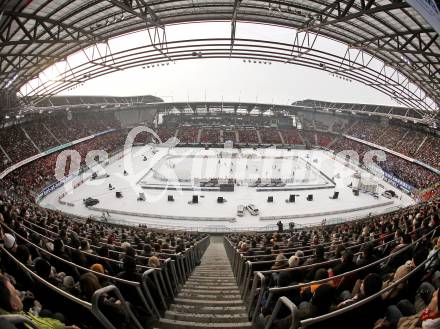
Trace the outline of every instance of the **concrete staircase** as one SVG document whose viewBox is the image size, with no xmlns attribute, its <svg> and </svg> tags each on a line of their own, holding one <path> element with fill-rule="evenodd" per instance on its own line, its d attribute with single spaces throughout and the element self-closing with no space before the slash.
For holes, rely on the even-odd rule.
<svg viewBox="0 0 440 329">
<path fill-rule="evenodd" d="M 245 307 L 243 303 L 225 251 L 221 237 L 211 237 L 211 243 L 207 250 L 202 258 L 201 264 L 197 267 L 188 280 L 170 308 L 165 314 L 164 318 L 160 319 L 154 328 L 169 329 L 195 329 L 208 328 L 227 329 L 231 328 L 247 329 L 251 329 L 252 325 L 248 320 Z"/>
</svg>

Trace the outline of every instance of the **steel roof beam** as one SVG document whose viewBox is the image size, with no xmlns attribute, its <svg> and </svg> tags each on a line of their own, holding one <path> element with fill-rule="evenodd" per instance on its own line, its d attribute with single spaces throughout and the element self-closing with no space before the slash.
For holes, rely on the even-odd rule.
<svg viewBox="0 0 440 329">
<path fill-rule="evenodd" d="M 233 12 L 231 22 L 231 46 L 230 50 L 232 54 L 232 52 L 235 40 L 236 28 L 236 24 L 238 9 L 242 0 L 235 0 L 234 3 Z"/>
<path fill-rule="evenodd" d="M 22 32 L 26 35 L 28 40 L 35 42 L 42 39 L 42 35 L 37 35 L 38 27 L 41 26 L 49 37 L 47 40 L 52 40 L 57 42 L 63 39 L 66 39 L 66 36 L 61 36 L 61 33 L 65 33 L 73 40 L 80 41 L 82 37 L 91 40 L 99 40 L 102 38 L 98 35 L 78 27 L 71 25 L 49 18 L 31 14 L 21 12 L 5 11 L 3 15 L 12 19 L 17 22 Z M 0 34 L 2 34 L 2 47 L 5 43 L 12 42 L 11 38 L 15 35 L 10 35 L 10 33 L 5 37 L 3 33 L 4 29 Z M 31 29 L 27 29 L 20 18 L 26 19 L 26 23 L 33 20 L 35 23 Z M 49 30 L 55 27 L 57 33 L 49 32 Z M 52 25 L 50 28 L 46 25 Z"/>
<path fill-rule="evenodd" d="M 427 109 L 431 107 L 423 104 L 422 100 L 403 84 L 408 82 L 408 79 L 401 81 L 400 77 L 395 70 L 392 71 L 388 70 L 379 72 L 375 72 L 372 68 L 366 68 L 363 70 L 352 70 L 338 74 L 351 79 L 368 84 L 374 82 L 383 82 L 383 85 L 371 86 L 374 88 L 380 90 L 391 97 L 396 97 L 396 91 L 404 97 L 402 102 L 406 102 L 408 106 L 418 107 Z M 233 58 L 250 58 L 254 60 L 271 60 L 280 62 L 284 62 L 291 57 L 289 44 L 272 43 L 267 41 L 260 41 L 262 49 L 258 51 L 242 50 L 242 47 L 248 45 L 249 40 L 240 40 L 241 50 L 233 53 Z M 298 58 L 296 64 L 319 69 L 323 69 L 330 72 L 340 69 L 340 61 L 342 58 L 337 62 L 328 62 L 317 53 L 304 54 L 305 59 Z M 122 68 L 128 68 L 143 65 L 164 63 L 164 59 L 155 54 L 151 54 L 150 59 L 142 56 L 131 59 L 125 60 L 125 55 L 121 54 L 116 54 L 116 65 Z M 229 57 L 230 39 L 215 39 L 211 41 L 219 40 L 211 46 L 221 47 L 218 49 L 211 48 L 205 54 L 204 58 L 222 58 Z M 190 49 L 185 52 L 181 50 L 188 46 L 176 46 L 172 42 L 169 49 L 172 55 L 181 60 L 193 59 Z M 92 66 L 81 74 L 88 72 L 91 73 L 89 78 L 93 78 L 113 72 L 116 67 L 102 68 L 97 68 Z M 55 84 L 49 87 L 51 91 L 58 92 L 66 88 Z M 345 63 L 342 70 L 351 68 L 349 64 Z M 192 47 L 197 46 L 197 44 L 192 43 L 187 47 Z M 318 63 L 326 63 L 325 67 L 318 65 Z M 398 82 L 394 85 L 390 84 L 391 80 Z M 192 42 L 203 41 L 201 40 L 192 40 Z M 401 87 L 405 89 L 403 95 Z M 45 92 L 41 89 L 38 93 Z M 72 75 L 71 80 L 76 76 Z M 200 43 L 198 47 L 203 46 Z M 61 88 L 55 90 L 52 88 Z"/>
<path fill-rule="evenodd" d="M 336 24 L 349 21 L 360 17 L 364 15 L 372 15 L 379 12 L 385 12 L 397 9 L 402 9 L 410 7 L 409 4 L 400 0 L 393 0 L 393 2 L 385 5 L 372 7 L 374 0 L 370 0 L 371 4 L 372 5 L 358 8 L 359 11 L 349 14 L 350 9 L 356 6 L 350 1 L 343 10 L 341 4 L 341 0 L 336 0 L 331 6 L 327 7 L 322 11 L 304 23 L 300 30 L 303 31 L 311 31 Z"/>
<path fill-rule="evenodd" d="M 107 0 L 115 6 L 129 13 L 146 22 L 148 27 L 149 23 L 151 28 L 151 26 L 155 26 L 158 24 L 153 19 L 149 19 L 147 13 L 142 10 L 143 9 L 139 7 L 140 12 L 136 11 L 134 6 L 133 5 L 132 1 L 123 1 L 123 2 L 119 0 Z M 145 6 L 148 13 L 148 10 L 149 6 Z M 153 15 L 157 18 L 155 14 Z"/>
<path fill-rule="evenodd" d="M 397 31 L 394 33 L 387 34 L 364 40 L 362 44 L 370 43 L 374 43 L 373 44 L 384 39 L 395 39 L 399 37 L 416 34 L 422 34 L 437 33 L 431 28 L 421 28 L 423 29 L 418 29 L 401 31 Z M 361 43 L 355 43 L 351 44 L 351 45 L 355 46 L 361 44 Z"/>
<path fill-rule="evenodd" d="M 377 46 L 370 46 L 366 45 L 368 46 L 352 47 L 352 49 L 360 49 L 372 51 L 378 53 L 376 52 L 381 52 L 396 53 L 404 55 L 410 54 L 415 55 L 419 55 L 422 53 L 421 52 L 417 50 L 401 49 L 391 47 Z M 423 55 L 426 57 L 440 58 L 440 53 L 427 52 L 423 52 Z"/>
<path fill-rule="evenodd" d="M 169 60 L 173 60 L 167 55 L 166 46 L 167 42 L 166 37 L 165 25 L 162 24 L 159 18 L 156 14 L 147 3 L 143 0 L 134 0 L 135 1 L 140 12 L 136 11 L 133 5 L 133 0 L 128 0 L 123 3 L 119 0 L 108 0 L 109 2 L 123 10 L 143 20 L 146 24 L 147 31 L 151 42 L 155 49 L 157 50 L 165 57 Z M 151 26 L 155 28 L 153 38 L 149 29 Z M 147 18 L 149 14 L 153 18 L 151 19 Z M 160 46 L 156 47 L 158 43 Z M 144 7 L 144 10 L 141 8 Z"/>
</svg>

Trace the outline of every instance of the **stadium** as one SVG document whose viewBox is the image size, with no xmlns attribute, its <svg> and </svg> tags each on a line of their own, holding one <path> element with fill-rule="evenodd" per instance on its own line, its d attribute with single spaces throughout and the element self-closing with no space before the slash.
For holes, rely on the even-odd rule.
<svg viewBox="0 0 440 329">
<path fill-rule="evenodd" d="M 28 328 L 183 329 L 210 328 L 285 329 L 440 329 L 440 120 L 440 12 L 436 0 L 227 0 L 223 1 L 187 0 L 7 0 L 0 3 L 0 329 Z M 189 97 L 189 91 L 205 97 Z"/>
</svg>

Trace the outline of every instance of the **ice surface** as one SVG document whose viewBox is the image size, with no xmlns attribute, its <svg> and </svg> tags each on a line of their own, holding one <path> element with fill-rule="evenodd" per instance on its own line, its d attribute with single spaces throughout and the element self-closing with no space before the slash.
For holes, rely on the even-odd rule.
<svg viewBox="0 0 440 329">
<path fill-rule="evenodd" d="M 99 175 L 105 170 L 111 177 L 95 180 L 89 180 L 74 190 L 67 186 L 54 191 L 41 201 L 42 206 L 82 216 L 101 216 L 103 212 L 87 209 L 83 204 L 83 199 L 90 197 L 99 199 L 98 208 L 108 209 L 112 220 L 123 220 L 150 225 L 196 227 L 223 227 L 231 229 L 261 227 L 276 223 L 279 219 L 263 220 L 259 217 L 278 216 L 295 216 L 294 220 L 286 218 L 281 221 L 286 223 L 292 221 L 302 224 L 319 222 L 323 219 L 348 218 L 382 212 L 416 203 L 410 197 L 383 181 L 373 178 L 379 185 L 378 190 L 380 194 L 385 190 L 393 189 L 399 197 L 390 200 L 381 196 L 377 199 L 365 192 L 355 197 L 348 185 L 354 181 L 353 176 L 355 170 L 349 168 L 341 161 L 334 159 L 330 152 L 319 150 L 305 150 L 247 149 L 237 150 L 189 148 L 168 148 L 148 146 L 134 148 L 130 154 L 100 170 Z M 175 186 L 181 181 L 181 186 L 190 187 L 194 180 L 215 177 L 237 179 L 241 184 L 235 187 L 235 192 L 164 190 L 143 189 L 144 185 Z M 246 185 L 259 177 L 264 179 L 277 178 L 289 180 L 288 187 L 311 188 L 306 190 L 257 192 L 256 188 Z M 252 216 L 248 213 L 243 217 L 236 217 L 237 205 L 246 205 L 252 203 L 260 209 L 260 216 Z M 58 201 L 58 197 L 67 190 L 68 194 L 61 199 L 75 206 L 62 205 Z M 290 193 L 298 195 L 295 203 L 286 203 Z M 199 196 L 199 204 L 188 204 L 194 194 Z M 332 179 L 336 183 L 336 187 L 328 189 L 312 189 L 316 187 L 333 186 Z M 372 207 L 374 208 L 358 211 L 343 212 L 360 207 Z M 339 192 L 339 198 L 335 200 L 329 198 L 335 190 Z M 221 204 L 217 203 L 218 196 L 223 196 L 228 202 Z M 144 193 L 147 201 L 137 201 L 139 193 Z M 122 215 L 111 212 L 118 211 L 130 212 L 136 215 Z M 167 195 L 174 195 L 175 202 L 167 202 Z M 365 179 L 371 180 L 363 170 L 357 169 Z M 157 216 L 179 216 L 179 219 L 159 218 Z M 215 219 L 220 218 L 236 218 L 234 222 Z M 115 191 L 122 192 L 123 198 L 115 198 Z M 306 200 L 308 194 L 313 194 L 314 200 L 310 202 Z M 268 196 L 273 196 L 274 203 L 267 203 Z M 338 212 L 332 215 L 319 215 L 323 212 Z M 394 201 L 392 205 L 383 205 L 390 201 Z M 113 186 L 115 190 L 109 190 L 109 184 Z M 124 176 L 124 168 L 129 175 Z"/>
</svg>

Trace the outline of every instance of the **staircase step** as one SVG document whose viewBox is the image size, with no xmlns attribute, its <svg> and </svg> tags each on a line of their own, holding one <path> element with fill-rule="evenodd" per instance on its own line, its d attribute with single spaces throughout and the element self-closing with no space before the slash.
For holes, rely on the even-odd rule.
<svg viewBox="0 0 440 329">
<path fill-rule="evenodd" d="M 170 311 L 182 313 L 187 312 L 187 313 L 210 314 L 230 314 L 245 313 L 247 309 L 243 306 L 213 306 L 193 305 L 175 304 L 170 305 Z"/>
<path fill-rule="evenodd" d="M 200 294 L 197 292 L 192 291 L 190 292 L 180 292 L 179 294 L 179 298 L 195 298 L 203 300 L 223 300 L 240 299 L 242 295 L 238 294 L 224 294 L 220 295 L 208 294 Z"/>
<path fill-rule="evenodd" d="M 216 273 L 209 274 L 205 273 L 195 273 L 189 277 L 192 277 L 190 278 L 205 279 L 203 278 L 210 279 L 235 279 L 235 278 L 232 274 L 230 275 L 223 275 Z"/>
<path fill-rule="evenodd" d="M 229 329 L 235 328 L 246 329 L 252 329 L 252 324 L 249 322 L 245 322 L 223 323 L 206 323 L 190 322 L 174 320 L 166 319 L 160 319 L 159 323 L 157 324 L 157 328 L 166 329 L 197 329 L 204 328 L 204 329 L 208 328 Z"/>
<path fill-rule="evenodd" d="M 227 281 L 206 280 L 202 280 L 188 279 L 185 285 L 192 286 L 207 286 L 211 287 L 216 286 L 228 287 L 229 286 L 233 287 L 237 287 L 235 280 Z"/>
<path fill-rule="evenodd" d="M 245 313 L 223 314 L 189 313 L 184 313 L 172 311 L 166 311 L 165 316 L 166 319 L 182 321 L 193 322 L 213 323 L 217 323 L 222 322 L 222 323 L 235 322 L 247 322 L 248 318 Z"/>
<path fill-rule="evenodd" d="M 201 275 L 192 275 L 187 279 L 190 280 L 198 280 L 203 281 L 203 280 L 211 282 L 219 282 L 223 281 L 228 282 L 235 282 L 235 278 L 233 277 L 218 276 L 216 277 L 211 276 L 209 277 Z"/>
<path fill-rule="evenodd" d="M 242 306 L 244 305 L 242 301 L 240 300 L 203 300 L 187 298 L 176 297 L 174 301 L 177 304 L 190 305 L 194 305 L 215 306 Z"/>
<path fill-rule="evenodd" d="M 231 269 L 230 268 L 228 269 L 197 269 L 192 273 L 201 273 L 214 274 L 218 274 L 233 275 L 233 273 Z"/>
<path fill-rule="evenodd" d="M 197 268 L 193 271 L 196 272 L 205 272 L 209 273 L 214 272 L 214 273 L 219 272 L 232 273 L 231 267 L 229 265 L 229 268 L 218 268 L 214 267 L 210 268 Z"/>
<path fill-rule="evenodd" d="M 212 289 L 217 290 L 233 290 L 238 292 L 239 291 L 236 285 L 237 284 L 221 284 L 209 285 L 203 284 L 205 285 L 198 284 L 194 284 L 192 283 L 188 284 L 187 282 L 183 288 L 183 289 L 202 290 L 208 290 Z"/>
<path fill-rule="evenodd" d="M 240 293 L 238 289 L 231 289 L 231 287 L 228 287 L 228 289 L 218 289 L 217 287 L 213 287 L 205 289 L 201 289 L 200 287 L 196 288 L 189 288 L 189 289 L 185 287 L 179 292 L 182 293 L 186 293 L 190 294 L 194 293 L 202 295 L 235 295 L 239 295 Z"/>
<path fill-rule="evenodd" d="M 201 261 L 201 265 L 197 266 L 181 289 L 178 295 L 165 313 L 165 317 L 161 319 L 156 323 L 155 327 L 161 329 L 235 329 L 251 329 L 252 325 L 248 320 L 247 310 L 244 303 L 241 299 L 241 295 L 223 244 L 223 240 L 213 237 L 210 245 L 204 254 Z"/>
</svg>

